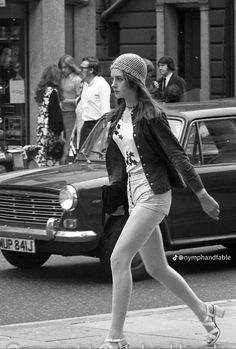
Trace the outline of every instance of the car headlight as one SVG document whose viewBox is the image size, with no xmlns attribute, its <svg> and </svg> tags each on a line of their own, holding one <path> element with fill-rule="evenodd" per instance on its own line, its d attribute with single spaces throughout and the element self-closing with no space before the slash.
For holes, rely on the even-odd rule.
<svg viewBox="0 0 236 349">
<path fill-rule="evenodd" d="M 60 191 L 59 198 L 59 202 L 63 210 L 68 211 L 73 211 L 76 207 L 78 200 L 78 196 L 75 188 L 71 185 L 67 185 Z"/>
</svg>

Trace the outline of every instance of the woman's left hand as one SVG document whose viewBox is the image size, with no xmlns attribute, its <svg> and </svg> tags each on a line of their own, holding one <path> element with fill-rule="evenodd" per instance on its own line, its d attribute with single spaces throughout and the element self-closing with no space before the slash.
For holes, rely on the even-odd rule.
<svg viewBox="0 0 236 349">
<path fill-rule="evenodd" d="M 204 188 L 201 192 L 197 193 L 197 195 L 199 199 L 203 210 L 208 216 L 217 221 L 219 220 L 220 209 L 219 205 L 215 200 L 214 198 L 209 195 L 205 189 Z"/>
</svg>

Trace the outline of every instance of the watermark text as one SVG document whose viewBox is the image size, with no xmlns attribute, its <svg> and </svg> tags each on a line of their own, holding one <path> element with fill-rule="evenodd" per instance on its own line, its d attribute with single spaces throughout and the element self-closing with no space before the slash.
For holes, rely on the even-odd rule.
<svg viewBox="0 0 236 349">
<path fill-rule="evenodd" d="M 229 255 L 220 254 L 208 255 L 198 254 L 200 255 L 186 255 L 178 254 L 180 255 L 175 254 L 172 258 L 173 261 L 194 261 L 229 261 L 231 260 L 231 256 Z"/>
</svg>

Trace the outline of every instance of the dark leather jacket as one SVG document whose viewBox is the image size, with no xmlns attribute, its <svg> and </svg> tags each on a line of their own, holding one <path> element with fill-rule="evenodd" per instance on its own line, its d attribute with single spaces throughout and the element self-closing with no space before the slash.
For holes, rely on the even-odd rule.
<svg viewBox="0 0 236 349">
<path fill-rule="evenodd" d="M 139 121 L 136 120 L 137 109 L 132 112 L 133 133 L 134 139 L 146 177 L 152 189 L 155 194 L 167 192 L 172 187 L 182 188 L 188 185 L 194 192 L 198 192 L 203 189 L 203 185 L 199 176 L 190 162 L 182 147 L 171 131 L 167 118 L 163 111 L 159 117 L 148 120 L 144 117 Z M 121 183 L 126 183 L 127 177 L 125 162 L 123 156 L 120 151 L 112 136 L 115 127 L 123 112 L 121 107 L 118 111 L 110 113 L 111 123 L 108 138 L 108 146 L 106 154 L 106 163 L 110 185 Z"/>
</svg>

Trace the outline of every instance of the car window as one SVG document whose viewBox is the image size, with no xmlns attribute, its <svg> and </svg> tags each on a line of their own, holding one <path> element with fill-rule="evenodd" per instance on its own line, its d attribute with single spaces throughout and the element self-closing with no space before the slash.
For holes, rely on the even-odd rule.
<svg viewBox="0 0 236 349">
<path fill-rule="evenodd" d="M 193 123 L 191 127 L 187 145 L 186 152 L 189 157 L 191 162 L 195 165 L 199 164 L 204 165 L 218 164 L 231 163 L 236 163 L 236 118 L 221 118 L 223 119 L 201 121 L 197 121 Z"/>
<path fill-rule="evenodd" d="M 180 140 L 181 134 L 183 127 L 183 123 L 180 119 L 176 119 L 168 118 L 169 124 L 172 131 L 175 136 L 178 140 Z"/>
</svg>

